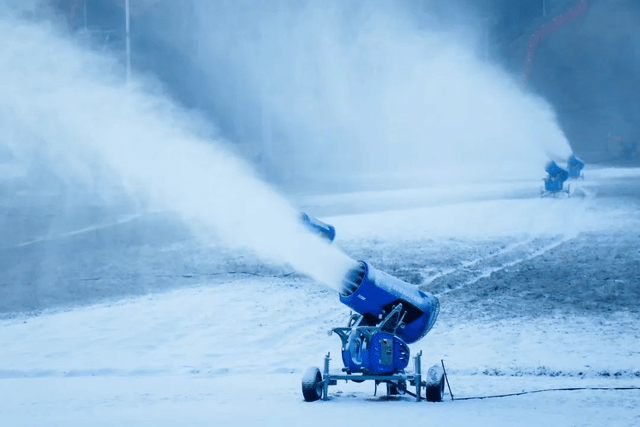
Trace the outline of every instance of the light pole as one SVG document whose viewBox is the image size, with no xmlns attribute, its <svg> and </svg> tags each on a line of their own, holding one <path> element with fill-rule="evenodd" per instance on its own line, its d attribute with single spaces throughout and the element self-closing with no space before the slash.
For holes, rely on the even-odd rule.
<svg viewBox="0 0 640 427">
<path fill-rule="evenodd" d="M 546 0 L 542 0 L 542 9 L 543 17 L 546 17 L 547 13 L 546 15 Z"/>
<path fill-rule="evenodd" d="M 130 19 L 129 0 L 125 0 L 125 16 L 126 38 L 126 81 L 128 84 L 130 80 L 131 70 L 131 59 L 130 36 Z"/>
</svg>

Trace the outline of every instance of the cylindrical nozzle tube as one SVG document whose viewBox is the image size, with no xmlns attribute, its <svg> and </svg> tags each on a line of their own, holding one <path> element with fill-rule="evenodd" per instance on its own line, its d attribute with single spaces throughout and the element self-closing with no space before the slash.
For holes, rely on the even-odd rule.
<svg viewBox="0 0 640 427">
<path fill-rule="evenodd" d="M 340 295 L 340 301 L 357 312 L 363 315 L 370 324 L 375 324 L 380 317 L 391 312 L 396 305 L 402 304 L 403 319 L 404 327 L 398 328 L 396 334 L 409 344 L 422 338 L 431 328 L 435 322 L 439 311 L 439 302 L 435 296 L 420 290 L 415 286 L 405 282 L 370 266 L 365 261 L 360 261 L 358 266 L 348 272 L 343 282 L 343 289 Z"/>
<path fill-rule="evenodd" d="M 363 263 L 358 263 L 358 266 L 349 271 L 346 276 L 342 284 L 342 289 L 341 294 L 345 296 L 349 296 L 355 292 L 361 284 L 364 278 L 365 270 Z"/>
<path fill-rule="evenodd" d="M 300 216 L 302 223 L 311 231 L 319 235 L 327 240 L 332 243 L 335 238 L 336 232 L 334 227 L 319 220 L 310 216 L 303 212 Z"/>
</svg>

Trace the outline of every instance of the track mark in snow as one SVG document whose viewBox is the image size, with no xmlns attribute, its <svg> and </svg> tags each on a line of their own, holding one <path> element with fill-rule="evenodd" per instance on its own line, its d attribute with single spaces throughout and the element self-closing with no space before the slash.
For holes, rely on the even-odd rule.
<svg viewBox="0 0 640 427">
<path fill-rule="evenodd" d="M 444 289 L 434 294 L 442 295 L 474 284 L 480 280 L 490 277 L 494 273 L 540 256 L 573 239 L 575 235 L 571 234 L 553 238 L 551 242 L 540 246 L 540 238 L 533 238 L 522 241 L 495 252 L 485 257 L 461 263 L 461 267 L 450 269 L 430 279 L 423 287 L 434 293 L 434 285 L 439 285 Z"/>
<path fill-rule="evenodd" d="M 540 256 L 549 251 L 572 239 L 574 237 L 567 237 L 546 246 L 526 257 L 509 262 L 499 267 L 495 268 L 491 268 L 487 270 L 479 276 L 464 283 L 462 286 L 471 284 L 475 283 L 481 279 L 488 277 L 495 272 L 499 271 L 517 264 L 526 261 L 530 260 L 536 257 Z"/>
<path fill-rule="evenodd" d="M 471 274 L 470 269 L 476 265 L 481 264 L 492 259 L 514 251 L 520 247 L 533 243 L 535 239 L 531 238 L 505 247 L 494 252 L 487 256 L 468 261 L 461 262 L 460 266 L 439 271 L 438 273 L 430 277 L 425 280 L 425 285 L 429 285 L 438 279 L 456 274 L 460 274 L 467 275 Z M 422 270 L 423 274 L 434 270 L 434 268 Z"/>
<path fill-rule="evenodd" d="M 453 369 L 447 371 L 454 375 L 481 375 L 495 377 L 557 377 L 580 378 L 640 379 L 640 370 L 629 369 L 609 370 L 588 370 L 584 369 L 568 370 L 558 370 L 545 366 L 537 366 L 539 367 L 519 368 L 485 368 L 480 371 L 473 369 L 463 369 L 459 370 Z"/>
<path fill-rule="evenodd" d="M 535 239 L 529 239 L 522 241 L 512 245 L 508 246 L 501 250 L 496 251 L 488 256 L 484 257 L 471 261 L 467 261 L 462 263 L 462 267 L 466 268 L 471 267 L 484 261 L 512 252 L 518 248 L 529 244 L 533 243 Z"/>
<path fill-rule="evenodd" d="M 449 275 L 459 270 L 459 268 L 450 268 L 448 269 L 439 271 L 439 272 L 432 276 L 427 279 L 427 284 L 429 284 L 438 279 Z M 428 270 L 426 271 L 432 271 L 432 269 Z M 425 271 L 424 269 L 423 272 Z"/>
<path fill-rule="evenodd" d="M 43 242 L 48 241 L 70 237 L 81 234 L 97 230 L 115 226 L 123 224 L 129 222 L 138 218 L 142 216 L 141 214 L 132 214 L 124 217 L 114 222 L 112 222 L 85 227 L 80 229 L 67 232 L 59 234 L 52 236 L 45 236 L 24 242 L 15 245 L 15 247 L 23 247 Z"/>
<path fill-rule="evenodd" d="M 30 369 L 0 370 L 0 379 L 49 378 L 71 378 L 94 377 L 126 377 L 130 378 L 141 377 L 174 376 L 199 376 L 212 377 L 230 374 L 233 370 L 226 367 L 219 367 L 215 368 L 211 366 L 184 366 L 172 368 L 154 368 L 150 367 L 126 369 L 113 368 L 77 369 L 59 370 L 61 369 Z M 285 372 L 290 372 L 292 368 L 283 368 Z"/>
<path fill-rule="evenodd" d="M 163 374 L 171 374 L 171 372 L 165 369 L 153 369 L 149 368 L 128 370 L 108 368 L 98 368 L 94 369 L 76 369 L 64 370 L 44 369 L 22 370 L 0 370 L 0 379 L 21 378 L 40 378 L 63 377 L 128 377 L 155 376 Z"/>
</svg>

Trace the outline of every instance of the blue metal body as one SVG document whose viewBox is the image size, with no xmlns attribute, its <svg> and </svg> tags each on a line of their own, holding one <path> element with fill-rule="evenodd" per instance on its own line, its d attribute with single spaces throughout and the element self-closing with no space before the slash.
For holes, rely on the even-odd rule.
<svg viewBox="0 0 640 427">
<path fill-rule="evenodd" d="M 410 358 L 409 344 L 417 341 L 426 335 L 435 322 L 439 311 L 439 303 L 436 297 L 420 290 L 416 287 L 372 267 L 361 260 L 358 266 L 350 271 L 345 278 L 339 301 L 358 312 L 351 317 L 348 327 L 331 329 L 340 336 L 342 343 L 341 357 L 347 373 L 361 373 L 367 375 L 386 375 L 403 371 L 408 365 Z"/>
<path fill-rule="evenodd" d="M 570 179 L 576 179 L 580 177 L 585 164 L 584 162 L 575 156 L 575 154 L 572 154 L 568 161 L 567 166 L 568 174 Z"/>
<path fill-rule="evenodd" d="M 545 190 L 548 192 L 554 193 L 558 192 L 563 191 L 563 186 L 564 180 L 560 180 L 549 177 L 548 177 L 544 179 L 545 185 Z"/>
<path fill-rule="evenodd" d="M 347 343 L 343 347 L 341 354 L 344 366 L 351 372 L 358 373 L 362 372 L 380 374 L 388 374 L 401 371 L 407 367 L 410 357 L 410 351 L 408 345 L 398 337 L 390 333 L 381 331 L 369 333 L 372 328 L 356 328 L 349 336 Z"/>
<path fill-rule="evenodd" d="M 396 335 L 404 341 L 409 344 L 417 341 L 426 335 L 435 322 L 439 311 L 439 303 L 436 297 L 420 290 L 416 287 L 372 267 L 365 262 L 360 261 L 360 266 L 350 272 L 347 278 L 345 289 L 340 295 L 340 301 L 362 315 L 369 324 L 375 325 L 386 315 L 390 313 L 397 304 L 402 304 L 402 326 L 397 329 Z"/>
<path fill-rule="evenodd" d="M 301 219 L 304 224 L 312 231 L 331 242 L 335 239 L 336 232 L 334 227 L 319 220 L 311 217 L 305 213 L 301 213 Z"/>
<path fill-rule="evenodd" d="M 557 165 L 556 161 L 551 161 L 546 165 L 545 170 L 549 176 L 555 179 L 566 181 L 569 175 L 567 170 Z"/>
<path fill-rule="evenodd" d="M 414 357 L 415 369 L 412 373 L 405 372 L 410 360 L 410 351 L 408 343 L 416 342 L 427 334 L 435 322 L 439 313 L 439 302 L 436 297 L 394 277 L 371 267 L 365 261 L 361 261 L 345 275 L 340 293 L 340 301 L 357 312 L 351 315 L 347 326 L 331 329 L 342 339 L 341 355 L 344 366 L 342 375 L 330 374 L 329 367 L 330 354 L 326 355 L 323 374 L 316 368 L 310 368 L 305 374 L 302 381 L 302 390 L 306 401 L 328 399 L 328 386 L 337 384 L 337 380 L 360 382 L 373 379 L 376 384 L 387 383 L 387 395 L 408 393 L 407 383 L 416 387 L 414 397 L 421 401 L 421 389 L 426 386 L 427 400 L 440 401 L 444 390 L 444 380 L 442 376 L 432 384 L 432 367 L 429 371 L 428 381 L 422 381 L 421 366 L 422 350 Z"/>
<path fill-rule="evenodd" d="M 559 166 L 553 160 L 546 165 L 545 170 L 548 173 L 548 177 L 544 181 L 545 190 L 552 193 L 563 191 L 563 183 L 567 180 L 569 176 L 569 172 L 565 169 Z"/>
</svg>

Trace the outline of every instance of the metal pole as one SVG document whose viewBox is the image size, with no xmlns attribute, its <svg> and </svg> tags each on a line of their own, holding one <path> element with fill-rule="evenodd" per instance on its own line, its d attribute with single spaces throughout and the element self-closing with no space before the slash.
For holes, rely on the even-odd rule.
<svg viewBox="0 0 640 427">
<path fill-rule="evenodd" d="M 542 0 L 542 7 L 543 17 L 546 17 L 547 13 L 546 12 L 546 0 Z"/>
<path fill-rule="evenodd" d="M 326 401 L 327 399 L 328 401 L 328 388 L 330 379 L 329 378 L 329 363 L 331 359 L 330 358 L 330 352 L 328 352 L 326 356 L 325 355 L 323 374 L 323 382 L 322 399 Z"/>
<path fill-rule="evenodd" d="M 443 360 L 442 358 L 441 360 L 441 365 L 442 363 L 444 377 L 446 381 L 449 391 L 451 398 L 451 400 L 454 400 L 454 397 L 451 391 L 451 389 L 449 383 L 448 378 Z"/>
<path fill-rule="evenodd" d="M 271 112 L 267 100 L 268 92 L 266 86 L 266 82 L 263 82 L 262 99 L 261 109 L 262 119 L 262 165 L 267 174 L 272 175 L 275 169 L 274 165 L 273 148 L 273 138 L 272 129 Z"/>
<path fill-rule="evenodd" d="M 125 0 L 125 18 L 126 24 L 125 22 L 126 30 L 126 78 L 127 84 L 130 80 L 131 70 L 131 59 L 130 36 L 130 21 L 129 4 L 129 0 Z"/>
<path fill-rule="evenodd" d="M 421 388 L 422 384 L 421 369 L 421 363 L 422 349 L 414 358 L 415 367 L 414 368 L 414 379 L 416 390 L 416 401 L 420 402 L 421 398 Z"/>
<path fill-rule="evenodd" d="M 83 0 L 83 4 L 84 20 L 84 25 L 85 33 L 87 30 L 87 9 L 86 0 Z"/>
</svg>

